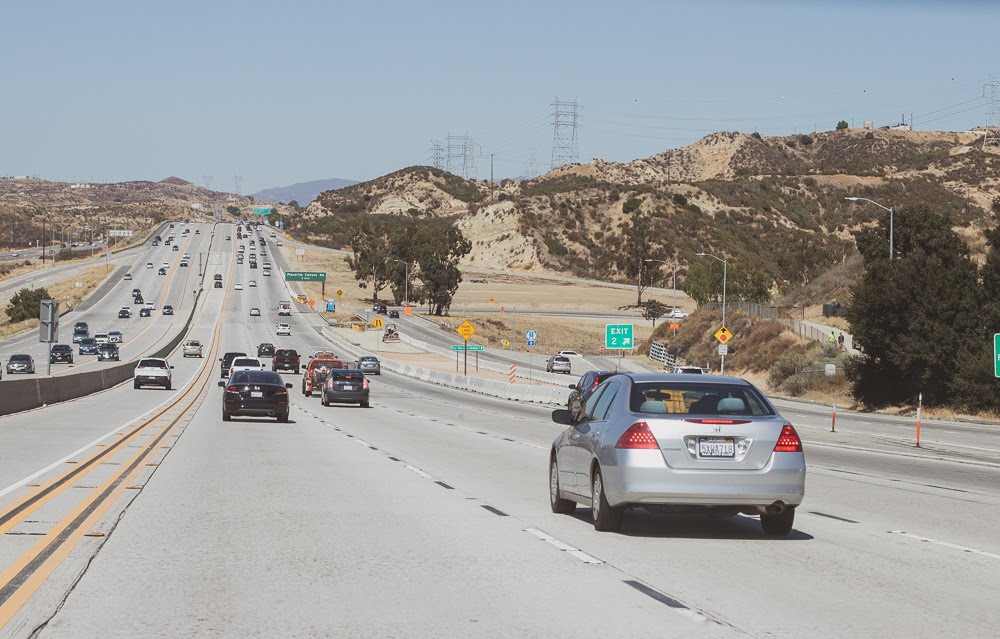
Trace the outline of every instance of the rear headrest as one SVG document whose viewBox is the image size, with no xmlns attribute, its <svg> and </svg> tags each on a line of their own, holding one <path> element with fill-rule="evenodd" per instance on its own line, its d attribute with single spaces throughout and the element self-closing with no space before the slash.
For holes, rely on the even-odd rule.
<svg viewBox="0 0 1000 639">
<path fill-rule="evenodd" d="M 665 414 L 668 412 L 665 404 L 661 401 L 644 401 L 640 406 L 640 412 L 645 413 Z"/>
<path fill-rule="evenodd" d="M 721 414 L 737 413 L 744 413 L 746 410 L 746 406 L 745 401 L 741 398 L 727 397 L 719 400 L 717 407 L 717 412 Z"/>
</svg>

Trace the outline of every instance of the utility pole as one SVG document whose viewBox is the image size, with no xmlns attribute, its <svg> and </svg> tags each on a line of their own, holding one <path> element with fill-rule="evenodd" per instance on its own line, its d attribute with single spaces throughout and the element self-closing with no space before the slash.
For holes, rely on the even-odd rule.
<svg viewBox="0 0 1000 639">
<path fill-rule="evenodd" d="M 986 129 L 984 135 L 983 148 L 992 145 L 1000 145 L 1000 87 L 996 77 L 991 75 L 989 83 L 983 87 L 983 97 L 988 97 Z"/>
<path fill-rule="evenodd" d="M 491 200 L 495 199 L 495 192 L 494 169 L 494 153 L 490 153 L 490 173 L 491 195 Z"/>
<path fill-rule="evenodd" d="M 46 217 L 43 216 L 43 222 L 42 245 L 42 262 L 43 268 L 45 263 L 46 241 Z"/>
</svg>

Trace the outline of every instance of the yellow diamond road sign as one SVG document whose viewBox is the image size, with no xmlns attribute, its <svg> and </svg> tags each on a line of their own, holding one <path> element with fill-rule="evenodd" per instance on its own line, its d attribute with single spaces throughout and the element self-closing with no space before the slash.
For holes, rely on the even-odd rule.
<svg viewBox="0 0 1000 639">
<path fill-rule="evenodd" d="M 335 294 L 339 297 L 343 296 L 343 294 L 344 294 L 342 290 L 338 289 Z"/>
<path fill-rule="evenodd" d="M 733 335 L 727 328 L 723 326 L 719 330 L 714 333 L 715 338 L 722 344 L 726 344 L 732 339 Z"/>
<path fill-rule="evenodd" d="M 455 331 L 465 340 L 469 340 L 476 331 L 475 327 L 468 321 L 466 319 Z"/>
<path fill-rule="evenodd" d="M 376 317 L 371 321 L 371 325 L 375 328 L 379 330 L 383 328 L 385 324 L 384 320 L 380 317 Z"/>
</svg>

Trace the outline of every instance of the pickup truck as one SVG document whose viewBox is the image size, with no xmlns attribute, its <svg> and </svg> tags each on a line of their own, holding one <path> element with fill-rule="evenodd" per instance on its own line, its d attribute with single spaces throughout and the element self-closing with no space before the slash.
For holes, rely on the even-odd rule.
<svg viewBox="0 0 1000 639">
<path fill-rule="evenodd" d="M 301 365 L 304 370 L 302 384 L 302 392 L 304 396 L 310 397 L 314 389 L 318 391 L 322 386 L 326 379 L 329 370 L 336 369 L 346 368 L 345 363 L 339 359 L 313 358 L 307 365 Z"/>
<path fill-rule="evenodd" d="M 278 316 L 290 316 L 292 307 L 291 305 L 291 301 L 287 300 L 281 300 L 278 304 Z"/>
<path fill-rule="evenodd" d="M 276 372 L 280 370 L 299 372 L 302 359 L 295 349 L 277 349 L 273 357 L 272 364 L 272 371 Z"/>
<path fill-rule="evenodd" d="M 196 340 L 187 340 L 183 347 L 183 357 L 196 357 L 203 358 L 203 347 L 200 341 Z"/>
</svg>

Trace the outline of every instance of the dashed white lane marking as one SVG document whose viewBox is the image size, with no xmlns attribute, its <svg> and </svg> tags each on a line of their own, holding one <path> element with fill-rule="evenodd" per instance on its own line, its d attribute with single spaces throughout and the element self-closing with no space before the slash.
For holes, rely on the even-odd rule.
<svg viewBox="0 0 1000 639">
<path fill-rule="evenodd" d="M 369 444 L 363 440 L 356 438 L 355 437 L 354 441 L 359 444 L 367 447 L 371 445 Z"/>
<path fill-rule="evenodd" d="M 1000 554 L 998 554 L 959 545 L 916 535 L 902 531 L 888 531 L 889 533 L 901 536 L 923 542 L 930 543 L 965 552 L 1000 560 Z"/>
<path fill-rule="evenodd" d="M 424 478 L 429 479 L 434 479 L 433 476 L 414 466 L 407 464 L 405 468 Z"/>
<path fill-rule="evenodd" d="M 551 536 L 536 528 L 525 528 L 524 530 L 529 533 L 545 542 L 587 564 L 604 564 L 604 561 L 592 556 L 573 546 Z"/>
</svg>

